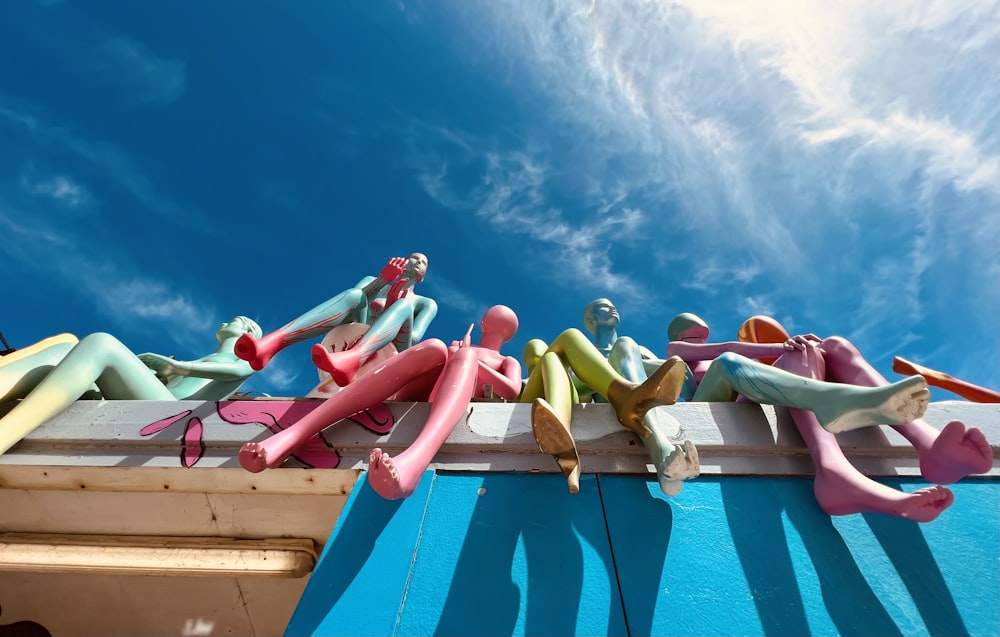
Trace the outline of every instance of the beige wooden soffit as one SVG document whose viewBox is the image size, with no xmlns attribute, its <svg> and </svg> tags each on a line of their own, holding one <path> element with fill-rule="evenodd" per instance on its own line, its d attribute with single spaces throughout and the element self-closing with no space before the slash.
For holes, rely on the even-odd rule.
<svg viewBox="0 0 1000 637">
<path fill-rule="evenodd" d="M 2 533 L 0 537 L 0 571 L 66 573 L 91 573 L 128 575 L 299 578 L 311 572 L 316 563 L 317 553 L 313 540 L 305 538 L 283 538 L 256 540 L 234 538 L 92 535 L 63 535 L 20 533 Z"/>
</svg>

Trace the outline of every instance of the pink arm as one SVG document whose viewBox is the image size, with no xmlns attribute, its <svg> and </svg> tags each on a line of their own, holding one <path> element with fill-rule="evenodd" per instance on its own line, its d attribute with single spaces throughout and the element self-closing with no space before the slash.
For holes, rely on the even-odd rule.
<svg viewBox="0 0 1000 637">
<path fill-rule="evenodd" d="M 516 400 L 521 390 L 521 365 L 515 358 L 507 356 L 503 360 L 499 371 L 479 360 L 478 382 L 482 385 L 489 384 L 493 385 L 494 393 L 509 401 Z"/>
<path fill-rule="evenodd" d="M 729 352 L 755 359 L 781 356 L 786 350 L 785 343 L 771 344 L 735 342 L 713 343 L 694 343 L 682 341 L 671 341 L 667 347 L 667 356 L 678 356 L 687 363 L 714 359 L 724 353 Z"/>
</svg>

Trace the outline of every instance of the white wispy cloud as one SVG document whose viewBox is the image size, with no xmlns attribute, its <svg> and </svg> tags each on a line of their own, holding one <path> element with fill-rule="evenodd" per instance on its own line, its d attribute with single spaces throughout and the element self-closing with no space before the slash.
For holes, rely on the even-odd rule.
<svg viewBox="0 0 1000 637">
<path fill-rule="evenodd" d="M 87 205 L 93 198 L 80 184 L 68 177 L 61 175 L 55 175 L 38 180 L 31 179 L 27 175 L 23 175 L 21 181 L 22 186 L 31 194 L 47 196 L 71 208 Z"/>
<path fill-rule="evenodd" d="M 792 310 L 810 331 L 831 324 L 880 353 L 903 346 L 953 313 L 957 302 L 968 308 L 994 308 L 973 319 L 995 348 L 1000 256 L 995 248 L 1000 197 L 1000 2 L 911 0 L 890 3 L 720 0 L 522 3 L 497 1 L 484 7 L 452 6 L 468 30 L 462 46 L 481 46 L 477 54 L 491 59 L 511 88 L 526 94 L 544 122 L 524 134 L 546 153 L 532 159 L 552 179 L 569 165 L 591 201 L 641 207 L 646 217 L 637 234 L 663 233 L 658 245 L 624 237 L 625 248 L 641 247 L 661 269 L 678 272 L 683 287 L 718 299 L 733 298 L 734 311 Z M 528 171 L 510 184 L 531 183 Z M 498 190 L 497 199 L 511 201 L 510 193 Z M 614 271 L 630 271 L 619 258 Z M 758 307 L 762 292 L 773 301 Z"/>
<path fill-rule="evenodd" d="M 435 271 L 433 275 L 420 285 L 418 292 L 426 291 L 427 295 L 435 300 L 440 307 L 446 307 L 461 313 L 478 317 L 488 309 L 488 305 L 480 299 L 454 284 L 450 279 L 443 275 L 439 271 Z"/>
<path fill-rule="evenodd" d="M 431 198 L 444 207 L 457 211 L 471 212 L 490 225 L 491 230 L 522 241 L 527 239 L 530 247 L 522 252 L 534 271 L 549 272 L 555 278 L 567 268 L 587 273 L 586 284 L 616 290 L 621 297 L 638 297 L 641 293 L 628 276 L 617 270 L 609 252 L 609 236 L 627 236 L 643 223 L 644 213 L 640 208 L 624 206 L 625 195 L 620 193 L 610 200 L 592 201 L 589 210 L 577 211 L 572 215 L 549 203 L 554 190 L 550 168 L 542 159 L 542 151 L 522 148 L 505 149 L 448 128 L 411 120 L 409 135 L 417 181 Z"/>
<path fill-rule="evenodd" d="M 35 208 L 32 215 L 18 204 L 12 204 L 0 190 L 0 233 L 10 238 L 0 244 L 0 258 L 6 258 L 19 271 L 53 279 L 54 284 L 103 315 L 114 325 L 138 332 L 167 332 L 180 346 L 197 351 L 204 347 L 205 334 L 217 321 L 212 304 L 193 297 L 173 283 L 155 274 L 142 272 L 125 253 L 90 233 L 82 235 L 75 230 L 61 227 L 56 217 L 51 223 Z"/>
<path fill-rule="evenodd" d="M 160 191 L 142 169 L 138 160 L 118 145 L 101 139 L 89 137 L 63 122 L 54 122 L 44 116 L 39 109 L 23 101 L 0 92 L 0 126 L 6 125 L 16 131 L 29 136 L 30 142 L 55 153 L 68 153 L 100 176 L 106 183 L 122 190 L 135 199 L 137 204 L 161 217 L 189 225 L 207 234 L 222 235 L 222 231 L 204 215 L 199 215 L 197 211 L 176 202 L 167 194 Z"/>
<path fill-rule="evenodd" d="M 242 386 L 242 391 L 251 392 L 263 392 L 273 396 L 282 396 L 280 392 L 284 392 L 294 387 L 306 368 L 299 364 L 290 364 L 292 352 L 288 352 L 287 358 L 280 356 L 274 359 L 262 370 L 253 375 Z M 311 373 L 317 386 L 319 383 L 318 376 L 314 370 Z M 302 396 L 309 390 L 302 390 Z"/>
<path fill-rule="evenodd" d="M 93 55 L 91 66 L 106 82 L 119 86 L 125 91 L 129 99 L 135 102 L 162 105 L 173 103 L 182 97 L 186 90 L 187 72 L 183 62 L 159 56 L 142 43 L 123 35 L 102 35 Z"/>
<path fill-rule="evenodd" d="M 748 317 L 758 315 L 775 316 L 777 308 L 772 298 L 762 295 L 754 295 L 745 297 L 739 300 L 737 310 L 739 314 Z M 788 326 L 784 326 L 788 329 Z"/>
<path fill-rule="evenodd" d="M 488 42 L 498 53 L 526 63 L 518 69 L 537 78 L 536 87 L 551 94 L 558 115 L 588 137 L 588 155 L 578 158 L 582 171 L 605 166 L 611 158 L 629 152 L 637 170 L 628 176 L 633 189 L 652 183 L 675 190 L 703 225 L 743 220 L 742 240 L 756 240 L 785 259 L 801 257 L 801 241 L 776 231 L 796 219 L 802 210 L 782 194 L 803 195 L 795 181 L 822 175 L 823 159 L 795 167 L 787 162 L 817 145 L 850 140 L 850 152 L 903 154 L 897 175 L 920 170 L 927 179 L 951 181 L 958 188 L 996 188 L 997 147 L 987 129 L 964 128 L 949 120 L 954 109 L 927 106 L 937 82 L 956 70 L 972 74 L 971 85 L 988 80 L 995 85 L 997 63 L 963 56 L 969 39 L 979 42 L 978 50 L 996 40 L 997 21 L 984 18 L 996 12 L 977 3 L 893 3 L 895 10 L 867 3 L 786 2 L 736 2 L 592 3 L 584 10 L 576 3 L 555 3 L 555 7 L 493 2 Z M 898 68 L 883 68 L 884 54 L 900 55 L 927 43 L 947 43 L 958 57 L 945 71 L 900 73 Z M 997 100 L 970 105 L 995 122 Z M 697 191 L 716 187 L 722 194 L 716 198 Z"/>
</svg>

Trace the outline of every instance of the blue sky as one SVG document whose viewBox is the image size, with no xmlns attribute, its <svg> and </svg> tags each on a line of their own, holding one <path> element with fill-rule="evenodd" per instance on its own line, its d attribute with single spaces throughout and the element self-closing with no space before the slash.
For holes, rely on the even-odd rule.
<svg viewBox="0 0 1000 637">
<path fill-rule="evenodd" d="M 431 262 L 420 292 L 437 300 L 441 310 L 426 336 L 457 340 L 490 304 L 506 303 L 519 313 L 521 329 L 506 351 L 517 357 L 528 338 L 550 339 L 569 326 L 581 327 L 581 309 L 595 297 L 610 296 L 623 314 L 620 332 L 663 354 L 667 322 L 678 312 L 693 311 L 709 321 L 715 340 L 733 340 L 739 323 L 750 314 L 773 314 L 792 331 L 847 336 L 889 378 L 896 353 L 987 387 L 1000 388 L 1000 3 L 962 0 L 887 3 L 814 1 L 614 2 L 437 1 L 433 2 L 79 2 L 0 2 L 0 331 L 17 347 L 59 332 L 111 332 L 132 349 L 195 359 L 213 350 L 216 325 L 240 313 L 254 317 L 268 332 L 378 269 L 391 256 L 422 250 Z M 287 349 L 244 387 L 274 395 L 302 395 L 316 383 L 307 344 Z"/>
</svg>

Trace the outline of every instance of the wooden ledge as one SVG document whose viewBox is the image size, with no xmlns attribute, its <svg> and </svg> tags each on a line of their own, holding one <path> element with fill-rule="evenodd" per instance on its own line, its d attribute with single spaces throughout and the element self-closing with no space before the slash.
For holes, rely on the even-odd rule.
<svg viewBox="0 0 1000 637">
<path fill-rule="evenodd" d="M 249 493 L 263 488 L 269 492 L 348 492 L 358 470 L 364 469 L 370 449 L 377 447 L 396 455 L 415 440 L 430 410 L 427 403 L 387 403 L 396 423 L 390 434 L 380 436 L 348 420 L 329 428 L 322 434 L 326 442 L 342 457 L 336 471 L 307 471 L 285 470 L 251 474 L 240 469 L 235 457 L 243 442 L 268 438 L 270 432 L 261 424 L 234 425 L 219 418 L 215 402 L 79 401 L 0 457 L 0 488 L 66 488 L 46 485 L 67 484 L 81 467 L 143 468 L 144 477 L 132 470 L 107 474 L 98 480 L 110 490 L 204 490 L 206 485 L 224 492 Z M 692 440 L 699 449 L 703 474 L 760 475 L 812 475 L 812 461 L 786 409 L 745 403 L 681 403 L 656 410 L 674 441 Z M 530 405 L 474 401 L 430 467 L 449 470 L 558 472 L 551 458 L 539 452 L 531 432 Z M 590 404 L 573 407 L 573 430 L 586 472 L 617 473 L 644 473 L 652 470 L 641 439 L 619 426 L 609 405 Z M 866 473 L 875 476 L 920 475 L 914 448 L 891 428 L 882 426 L 847 432 L 838 436 L 847 457 Z M 1000 454 L 1000 406 L 949 401 L 931 404 L 924 419 L 938 429 L 955 419 L 982 430 L 991 444 L 995 460 Z M 202 421 L 202 456 L 193 469 L 181 469 L 183 427 L 179 424 L 149 436 L 138 435 L 142 427 L 188 410 Z M 203 472 L 203 468 L 226 468 L 227 472 Z M 997 460 L 988 475 L 1000 475 Z M 274 399 L 274 403 L 287 407 L 288 400 Z M 314 398 L 294 402 L 317 402 Z"/>
</svg>

